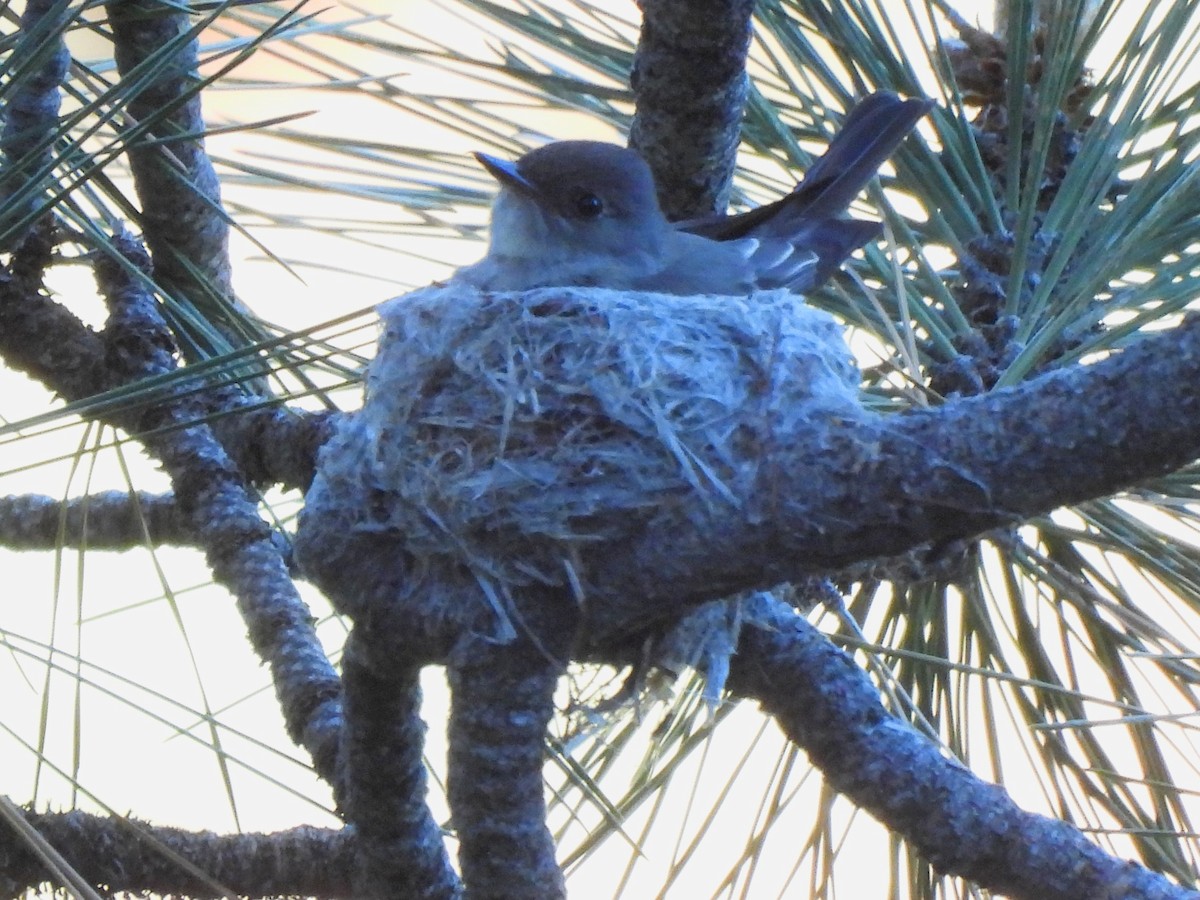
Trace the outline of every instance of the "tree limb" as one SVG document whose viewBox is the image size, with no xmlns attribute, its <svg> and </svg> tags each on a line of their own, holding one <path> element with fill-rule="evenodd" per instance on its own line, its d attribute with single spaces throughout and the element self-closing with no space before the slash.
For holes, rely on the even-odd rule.
<svg viewBox="0 0 1200 900">
<path fill-rule="evenodd" d="M 572 628 L 560 629 L 551 651 L 523 634 L 513 643 L 498 643 L 488 635 L 464 634 L 446 666 L 451 690 L 447 792 L 460 845 L 460 863 L 469 895 L 490 900 L 517 897 L 533 900 L 560 900 L 567 896 L 565 882 L 556 861 L 554 841 L 546 825 L 543 773 L 546 731 L 554 711 L 553 695 L 567 662 L 562 645 L 568 643 Z"/>
<path fill-rule="evenodd" d="M 35 231 L 15 255 L 7 277 L 0 273 L 0 356 L 14 370 L 24 372 L 72 403 L 92 398 L 96 406 L 80 413 L 101 418 L 120 417 L 132 404 L 127 396 L 107 404 L 102 394 L 121 385 L 112 377 L 101 338 L 66 307 L 44 295 L 39 281 L 52 248 L 48 236 Z M 317 450 L 329 435 L 335 414 L 297 410 L 272 401 L 257 400 L 235 385 L 205 386 L 195 398 L 197 421 L 206 420 L 249 482 L 259 485 L 277 484 L 287 488 L 306 488 L 313 478 Z M 195 389 L 198 381 L 189 379 L 184 369 L 171 390 Z M 157 402 L 157 396 L 142 403 Z"/>
<path fill-rule="evenodd" d="M 205 130 L 199 88 L 197 39 L 185 37 L 191 25 L 187 16 L 160 0 L 110 0 L 106 6 L 113 35 L 115 61 L 121 77 L 137 87 L 126 106 L 135 124 L 150 130 L 131 142 L 127 150 L 141 209 L 141 227 L 154 263 L 154 279 L 167 295 L 203 311 L 206 322 L 220 331 L 235 347 L 245 343 L 230 308 L 235 302 L 228 248 L 229 225 L 221 207 L 219 182 L 201 138 Z M 221 351 L 220 346 L 206 346 L 204 334 L 180 324 L 180 337 L 197 343 L 201 351 Z M 138 67 L 152 63 L 152 79 Z M 182 348 L 189 359 L 196 358 L 186 343 Z M 158 58 L 173 44 L 174 48 L 166 58 Z"/>
<path fill-rule="evenodd" d="M 150 892 L 195 898 L 224 898 L 233 894 L 252 897 L 299 896 L 335 899 L 349 897 L 355 845 L 350 832 L 304 826 L 272 834 L 255 833 L 226 835 L 164 827 L 122 817 L 99 816 L 77 811 L 62 813 L 39 813 L 23 809 L 24 818 L 91 884 L 102 885 L 111 892 Z M 46 882 L 46 873 L 24 840 L 16 838 L 9 828 L 0 826 L 0 898 L 18 897 Z"/>
<path fill-rule="evenodd" d="M 420 665 L 392 665 L 383 673 L 374 671 L 363 634 L 352 631 L 343 659 L 346 722 L 342 731 L 338 802 L 359 836 L 359 869 L 353 896 L 364 898 L 427 898 L 437 900 L 462 896 L 462 885 L 450 862 L 440 828 L 427 807 L 427 775 L 422 758 L 425 728 L 421 715 Z"/>
<path fill-rule="evenodd" d="M 50 177 L 54 164 L 53 138 L 58 121 L 61 98 L 61 83 L 69 67 L 71 56 L 62 35 L 64 24 L 75 14 L 69 5 L 49 0 L 30 0 L 21 15 L 19 49 L 35 53 L 34 59 L 24 60 L 25 73 L 16 75 L 7 87 L 2 130 L 0 134 L 0 156 L 5 164 L 0 175 L 0 203 L 5 209 L 5 223 L 0 234 L 0 248 L 11 250 L 18 245 L 38 218 L 44 214 L 46 188 L 53 184 Z"/>
<path fill-rule="evenodd" d="M 248 491 L 236 467 L 206 425 L 194 424 L 201 418 L 193 400 L 182 398 L 127 412 L 117 422 L 142 441 L 149 452 L 163 463 L 188 524 L 195 532 L 215 578 L 235 595 L 255 651 L 269 664 L 289 736 L 311 754 L 316 772 L 332 784 L 335 777 L 338 734 L 342 721 L 339 680 L 315 634 L 311 612 L 299 596 L 269 526 L 258 515 L 256 497 Z M 111 311 L 103 334 L 112 377 L 129 381 L 159 376 L 175 368 L 174 345 L 154 299 L 128 267 L 106 257 L 97 264 L 97 280 Z M 139 248 L 127 235 L 118 235 L 113 242 L 135 267 L 146 263 Z"/>
<path fill-rule="evenodd" d="M 32 494 L 0 498 L 0 545 L 20 550 L 78 547 L 119 551 L 148 546 L 172 545 L 189 546 L 194 543 L 194 537 L 180 513 L 173 495 L 110 491 L 64 501 L 51 497 Z"/>
<path fill-rule="evenodd" d="M 732 659 L 728 687 L 737 695 L 756 699 L 824 774 L 829 784 L 894 831 L 905 836 L 938 871 L 965 877 L 992 891 L 1023 900 L 1196 900 L 1200 893 L 1184 889 L 1142 866 L 1105 854 L 1072 825 L 1020 810 L 1001 787 L 982 781 L 955 760 L 946 757 L 937 745 L 882 708 L 877 690 L 858 665 L 785 604 L 761 597 L 743 629 L 738 653 Z"/>
<path fill-rule="evenodd" d="M 682 4 L 671 0 L 646 0 L 642 4 L 643 22 L 631 77 L 637 107 L 630 134 L 630 145 L 645 157 L 654 174 L 663 211 L 673 220 L 715 212 L 724 212 L 728 202 L 748 88 L 745 64 L 750 44 L 753 0 L 707 0 Z"/>
</svg>

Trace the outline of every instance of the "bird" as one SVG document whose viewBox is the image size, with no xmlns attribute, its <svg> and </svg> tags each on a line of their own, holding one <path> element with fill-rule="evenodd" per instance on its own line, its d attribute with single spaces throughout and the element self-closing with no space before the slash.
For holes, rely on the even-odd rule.
<svg viewBox="0 0 1200 900">
<path fill-rule="evenodd" d="M 739 295 L 780 288 L 803 295 L 826 281 L 850 254 L 880 234 L 881 223 L 845 217 L 848 206 L 934 103 L 930 100 L 901 98 L 892 92 L 869 94 L 850 111 L 823 155 L 810 167 L 791 194 L 743 213 L 670 222 L 661 210 L 649 165 L 634 150 L 611 143 L 571 140 L 552 142 L 528 152 L 513 163 L 481 152 L 473 155 L 501 187 L 492 205 L 488 252 L 482 260 L 459 270 L 452 280 L 487 291 L 520 291 L 553 286 L 586 286 L 659 293 Z"/>
</svg>

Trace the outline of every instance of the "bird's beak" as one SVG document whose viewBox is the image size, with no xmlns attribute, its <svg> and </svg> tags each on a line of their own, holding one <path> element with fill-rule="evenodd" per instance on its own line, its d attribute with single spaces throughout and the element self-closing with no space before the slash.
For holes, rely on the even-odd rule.
<svg viewBox="0 0 1200 900">
<path fill-rule="evenodd" d="M 503 186 L 510 187 L 529 196 L 536 196 L 538 192 L 532 183 L 520 174 L 515 163 L 480 152 L 475 152 L 473 157 Z"/>
</svg>

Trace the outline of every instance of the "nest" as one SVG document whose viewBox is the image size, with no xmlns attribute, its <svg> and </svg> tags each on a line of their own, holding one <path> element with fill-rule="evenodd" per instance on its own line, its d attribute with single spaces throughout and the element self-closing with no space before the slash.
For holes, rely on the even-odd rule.
<svg viewBox="0 0 1200 900">
<path fill-rule="evenodd" d="M 368 376 L 365 404 L 324 448 L 305 516 L 307 528 L 323 518 L 335 523 L 341 539 L 390 533 L 429 582 L 454 586 L 460 603 L 464 585 L 481 590 L 494 609 L 520 585 L 551 585 L 586 592 L 586 555 L 612 548 L 660 515 L 695 509 L 698 515 L 742 515 L 762 480 L 760 466 L 774 435 L 793 434 L 807 421 L 858 413 L 858 376 L 836 321 L 783 291 L 745 298 L 640 294 L 588 288 L 550 288 L 520 293 L 486 293 L 458 285 L 420 290 L 382 305 L 383 334 Z"/>
</svg>

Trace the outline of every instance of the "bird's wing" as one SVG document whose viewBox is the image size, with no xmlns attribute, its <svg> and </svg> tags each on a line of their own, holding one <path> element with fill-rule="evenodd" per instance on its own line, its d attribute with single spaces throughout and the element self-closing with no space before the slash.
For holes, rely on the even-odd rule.
<svg viewBox="0 0 1200 900">
<path fill-rule="evenodd" d="M 749 237 L 728 241 L 716 241 L 696 235 L 678 232 L 671 244 L 666 263 L 662 269 L 632 283 L 635 289 L 676 293 L 747 295 L 757 290 L 784 288 L 797 292 L 809 290 L 826 277 L 821 256 L 812 249 L 798 246 L 790 240 L 772 237 Z"/>
<path fill-rule="evenodd" d="M 787 288 L 800 294 L 818 283 L 816 278 L 821 262 L 819 254 L 808 248 L 797 246 L 793 241 L 770 237 L 747 237 L 726 243 L 738 248 L 746 260 L 750 269 L 754 274 L 755 288 L 761 289 Z"/>
</svg>

